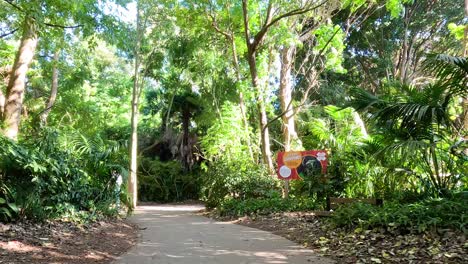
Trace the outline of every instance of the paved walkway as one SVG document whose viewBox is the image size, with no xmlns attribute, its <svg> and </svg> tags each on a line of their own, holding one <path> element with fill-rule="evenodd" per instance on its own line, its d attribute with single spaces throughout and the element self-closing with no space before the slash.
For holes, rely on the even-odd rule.
<svg viewBox="0 0 468 264">
<path fill-rule="evenodd" d="M 310 250 L 306 250 L 290 241 L 270 233 L 230 223 L 219 222 L 200 216 L 192 214 L 204 207 L 193 205 L 180 205 L 175 206 L 165 205 L 161 206 L 140 206 L 131 220 L 139 225 L 141 235 L 139 243 L 130 251 L 118 259 L 115 264 L 198 264 L 210 264 L 214 263 L 229 264 L 275 264 L 286 263 L 303 264 L 320 263 L 327 264 L 333 262 L 328 259 L 315 256 Z"/>
</svg>

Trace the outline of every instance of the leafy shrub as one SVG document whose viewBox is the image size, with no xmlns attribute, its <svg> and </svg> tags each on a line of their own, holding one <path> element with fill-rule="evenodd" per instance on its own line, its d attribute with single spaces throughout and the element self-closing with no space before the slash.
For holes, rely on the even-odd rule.
<svg viewBox="0 0 468 264">
<path fill-rule="evenodd" d="M 181 163 L 177 161 L 171 161 L 163 162 L 156 159 L 148 158 L 140 158 L 140 172 L 138 176 L 139 200 L 142 201 L 156 201 L 160 202 L 179 201 L 189 199 L 194 199 L 198 198 L 198 179 L 191 173 L 184 173 Z"/>
<path fill-rule="evenodd" d="M 2 183 L 0 183 L 0 221 L 7 222 L 13 220 L 19 211 L 15 203 L 11 202 L 10 203 L 11 197 L 11 193 L 8 187 L 6 186 Z"/>
<path fill-rule="evenodd" d="M 237 105 L 226 101 L 221 108 L 220 114 L 222 117 L 213 122 L 202 139 L 200 144 L 206 161 L 201 167 L 204 172 L 201 176 L 201 198 L 206 201 L 207 206 L 212 208 L 218 206 L 226 199 L 230 198 L 243 199 L 265 197 L 269 197 L 279 189 L 275 187 L 278 185 L 277 180 L 270 176 L 264 166 L 255 163 L 251 154 L 253 146 L 249 146 L 253 135 L 249 129 L 245 129 L 242 116 Z"/>
<path fill-rule="evenodd" d="M 307 198 L 294 198 L 284 199 L 278 196 L 270 198 L 260 198 L 258 199 L 252 198 L 244 200 L 233 199 L 229 199 L 225 201 L 217 208 L 217 212 L 222 216 L 240 216 L 256 214 L 263 215 L 273 213 L 282 212 L 305 211 L 317 209 L 317 205 L 313 199 Z"/>
<path fill-rule="evenodd" d="M 39 219 L 60 217 L 72 215 L 94 213 L 98 210 L 97 204 L 107 203 L 111 205 L 115 200 L 115 185 L 116 175 L 120 174 L 126 177 L 126 173 L 121 164 L 126 161 L 120 154 L 120 148 L 118 143 L 103 140 L 98 137 L 94 139 L 89 139 L 81 135 L 61 135 L 56 131 L 45 131 L 43 135 L 35 141 L 17 143 L 0 136 L 0 177 L 11 192 L 12 201 L 16 203 L 20 209 L 18 216 Z"/>
<path fill-rule="evenodd" d="M 393 202 L 386 204 L 382 207 L 378 207 L 367 204 L 359 203 L 341 207 L 336 210 L 330 219 L 332 224 L 339 227 L 345 227 L 349 228 L 358 226 L 367 229 L 369 228 L 382 227 L 388 230 L 398 230 L 410 232 L 422 232 L 439 228 L 451 228 L 460 230 L 466 233 L 467 229 L 468 220 L 466 216 L 468 211 L 468 205 L 467 201 L 468 197 L 466 193 L 463 193 L 451 198 L 427 199 L 419 202 L 404 204 Z"/>
<path fill-rule="evenodd" d="M 229 161 L 223 159 L 210 163 L 202 177 L 202 182 L 201 197 L 206 203 L 208 208 L 213 208 L 218 206 L 226 199 L 231 198 L 235 198 L 240 200 L 252 198 L 265 198 L 270 197 L 276 193 L 277 180 L 269 175 L 266 169 L 262 166 L 243 160 L 235 160 Z"/>
</svg>

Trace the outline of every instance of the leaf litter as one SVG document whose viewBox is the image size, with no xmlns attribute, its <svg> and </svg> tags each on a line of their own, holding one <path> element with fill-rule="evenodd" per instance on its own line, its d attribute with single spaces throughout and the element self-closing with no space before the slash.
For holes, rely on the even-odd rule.
<svg viewBox="0 0 468 264">
<path fill-rule="evenodd" d="M 0 224 L 0 263 L 4 264 L 29 263 L 27 264 L 50 263 L 69 263 L 73 264 L 96 263 L 109 263 L 118 256 L 125 252 L 136 243 L 137 235 L 137 227 L 123 219 L 109 219 L 86 224 L 78 224 L 69 222 L 57 221 L 47 221 L 42 223 L 38 223 L 31 221 L 26 221 L 9 224 Z"/>
<path fill-rule="evenodd" d="M 401 233 L 397 230 L 389 231 L 382 228 L 367 230 L 360 228 L 349 230 L 331 227 L 323 217 L 318 217 L 312 213 L 302 212 L 295 213 L 282 213 L 260 216 L 243 217 L 234 221 L 235 223 L 271 232 L 296 242 L 315 251 L 318 255 L 334 259 L 339 263 L 432 263 L 436 264 L 443 263 L 467 263 L 468 257 L 468 243 L 464 232 L 446 229 L 435 232 L 417 233 Z"/>
</svg>

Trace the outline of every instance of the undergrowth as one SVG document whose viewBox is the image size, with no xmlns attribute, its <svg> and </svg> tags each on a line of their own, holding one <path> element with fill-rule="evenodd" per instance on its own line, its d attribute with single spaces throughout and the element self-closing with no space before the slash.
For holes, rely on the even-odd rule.
<svg viewBox="0 0 468 264">
<path fill-rule="evenodd" d="M 126 162 L 125 158 L 125 148 L 121 148 L 121 144 L 117 142 L 104 140 L 99 137 L 91 139 L 78 134 L 74 135 L 61 135 L 56 131 L 46 131 L 38 140 L 17 142 L 0 137 L 0 220 L 6 222 L 18 219 L 33 219 L 39 221 L 47 219 L 61 219 L 69 221 L 87 221 L 106 216 L 115 216 L 118 211 L 116 205 L 117 194 L 115 190 L 115 184 L 118 176 L 126 178 L 126 172 L 123 166 Z M 124 204 L 127 199 L 125 193 L 121 193 L 121 198 Z"/>
<path fill-rule="evenodd" d="M 455 229 L 467 233 L 467 229 L 468 219 L 467 215 L 468 209 L 468 192 L 463 192 L 454 195 L 448 198 L 430 198 L 416 202 L 403 204 L 396 202 L 389 202 L 380 207 L 373 206 L 368 204 L 358 203 L 340 207 L 335 211 L 330 219 L 330 223 L 335 227 L 354 228 L 358 227 L 363 229 L 382 228 L 388 231 L 413 232 L 419 233 L 441 229 Z"/>
<path fill-rule="evenodd" d="M 308 211 L 317 209 L 317 205 L 313 199 L 304 197 L 284 199 L 280 197 L 273 197 L 271 198 L 252 198 L 244 200 L 233 199 L 225 200 L 217 209 L 217 213 L 221 216 L 228 216 L 235 217 L 247 215 L 265 215 L 273 213 L 301 211 Z"/>
</svg>

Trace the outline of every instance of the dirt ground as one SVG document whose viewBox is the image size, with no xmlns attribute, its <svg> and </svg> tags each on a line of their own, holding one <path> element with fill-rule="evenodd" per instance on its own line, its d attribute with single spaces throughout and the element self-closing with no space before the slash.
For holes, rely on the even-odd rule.
<svg viewBox="0 0 468 264">
<path fill-rule="evenodd" d="M 59 222 L 55 221 L 42 223 L 24 222 L 5 225 L 0 223 L 0 264 L 27 263 L 31 264 L 48 263 L 52 264 L 67 263 L 73 264 L 96 263 L 109 263 L 117 257 L 127 251 L 136 243 L 138 228 L 125 220 L 114 219 L 114 220 L 101 221 L 85 225 L 80 225 L 64 222 Z"/>
<path fill-rule="evenodd" d="M 245 217 L 234 220 L 235 223 L 271 232 L 275 234 L 296 242 L 312 250 L 322 256 L 331 258 L 340 263 L 445 263 L 468 263 L 468 243 L 465 233 L 451 230 L 440 230 L 436 232 L 420 234 L 402 234 L 397 232 L 393 233 L 383 230 L 363 230 L 359 228 L 352 230 L 331 229 L 326 227 L 324 217 L 318 217 L 310 213 L 285 213 L 265 216 Z"/>
</svg>

